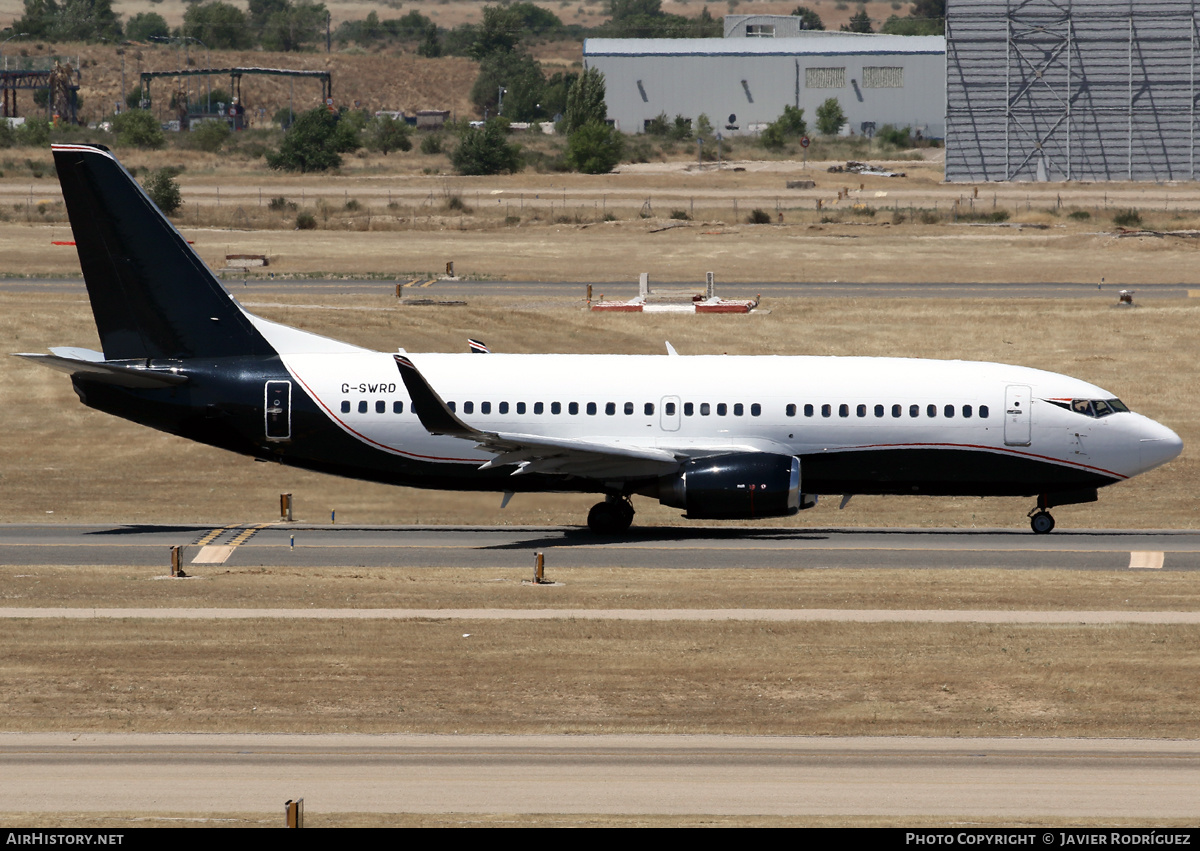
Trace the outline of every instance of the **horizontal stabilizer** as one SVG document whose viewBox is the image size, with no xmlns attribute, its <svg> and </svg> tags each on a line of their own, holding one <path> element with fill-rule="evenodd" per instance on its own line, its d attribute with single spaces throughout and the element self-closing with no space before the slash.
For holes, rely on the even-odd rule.
<svg viewBox="0 0 1200 851">
<path fill-rule="evenodd" d="M 82 377 L 102 383 L 137 389 L 156 388 L 179 385 L 188 381 L 187 376 L 168 369 L 146 367 L 140 363 L 114 362 L 63 356 L 58 354 L 18 353 L 14 356 L 22 357 L 48 367 L 69 373 L 74 377 Z M 77 350 L 84 354 L 88 350 Z"/>
</svg>

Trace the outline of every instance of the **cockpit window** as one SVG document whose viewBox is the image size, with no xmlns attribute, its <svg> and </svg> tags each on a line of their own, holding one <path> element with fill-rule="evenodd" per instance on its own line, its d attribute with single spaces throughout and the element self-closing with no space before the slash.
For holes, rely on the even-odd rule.
<svg viewBox="0 0 1200 851">
<path fill-rule="evenodd" d="M 1076 413 L 1093 418 L 1101 418 L 1119 412 L 1128 412 L 1129 408 L 1117 398 L 1103 400 L 1073 399 L 1068 401 L 1064 400 L 1047 400 L 1053 404 Z"/>
</svg>

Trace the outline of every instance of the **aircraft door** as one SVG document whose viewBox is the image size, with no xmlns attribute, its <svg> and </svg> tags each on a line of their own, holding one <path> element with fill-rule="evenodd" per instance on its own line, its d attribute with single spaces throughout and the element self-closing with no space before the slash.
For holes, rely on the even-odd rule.
<svg viewBox="0 0 1200 851">
<path fill-rule="evenodd" d="M 663 431 L 678 431 L 680 427 L 680 399 L 676 396 L 664 396 L 661 400 L 661 426 Z"/>
<path fill-rule="evenodd" d="M 265 435 L 268 440 L 275 441 L 290 441 L 291 381 L 284 381 L 267 381 L 265 387 Z"/>
<path fill-rule="evenodd" d="M 1006 388 L 1005 409 L 1005 421 L 1004 436 L 1006 445 L 1015 446 L 1028 446 L 1031 442 L 1031 392 L 1029 386 L 1021 386 L 1013 385 Z"/>
</svg>

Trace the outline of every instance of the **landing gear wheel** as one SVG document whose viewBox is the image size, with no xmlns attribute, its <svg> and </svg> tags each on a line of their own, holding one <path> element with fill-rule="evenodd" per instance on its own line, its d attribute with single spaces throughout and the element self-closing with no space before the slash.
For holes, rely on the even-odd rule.
<svg viewBox="0 0 1200 851">
<path fill-rule="evenodd" d="M 601 535 L 614 535 L 622 533 L 630 527 L 634 516 L 634 510 L 627 498 L 616 497 L 594 505 L 590 510 L 587 521 L 588 527 L 593 533 Z"/>
<path fill-rule="evenodd" d="M 1046 534 L 1052 531 L 1055 527 L 1055 521 L 1051 514 L 1045 510 L 1041 510 L 1031 515 L 1030 520 L 1032 531 L 1037 534 Z"/>
</svg>

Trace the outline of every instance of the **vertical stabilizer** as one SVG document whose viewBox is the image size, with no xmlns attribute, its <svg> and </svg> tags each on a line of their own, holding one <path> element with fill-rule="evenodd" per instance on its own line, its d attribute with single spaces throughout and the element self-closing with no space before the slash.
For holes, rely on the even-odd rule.
<svg viewBox="0 0 1200 851">
<path fill-rule="evenodd" d="M 231 296 L 133 178 L 104 146 L 54 145 L 54 159 L 105 358 L 109 360 L 153 358 L 183 358 L 273 354 L 273 350 Z"/>
</svg>

